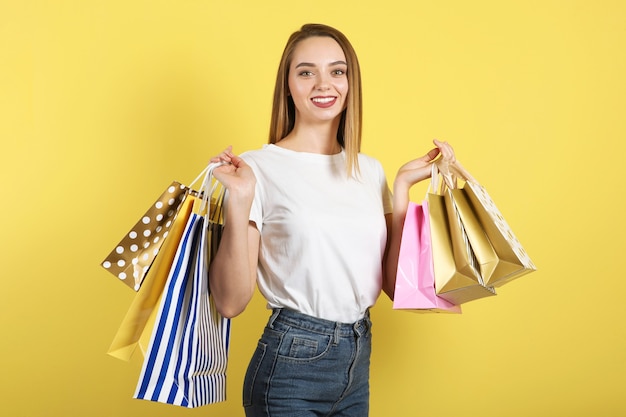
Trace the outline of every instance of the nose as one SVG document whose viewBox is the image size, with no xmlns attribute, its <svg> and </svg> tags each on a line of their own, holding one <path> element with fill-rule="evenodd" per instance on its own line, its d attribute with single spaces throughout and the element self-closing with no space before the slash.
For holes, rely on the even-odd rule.
<svg viewBox="0 0 626 417">
<path fill-rule="evenodd" d="M 315 86 L 316 90 L 323 91 L 330 89 L 329 77 L 326 75 L 322 73 L 317 77 L 317 81 Z"/>
</svg>

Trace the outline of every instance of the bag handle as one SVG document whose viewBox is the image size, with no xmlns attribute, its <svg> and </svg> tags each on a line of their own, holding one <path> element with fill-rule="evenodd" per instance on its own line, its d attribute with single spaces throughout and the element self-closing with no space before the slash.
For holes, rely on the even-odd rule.
<svg viewBox="0 0 626 417">
<path fill-rule="evenodd" d="M 453 163 L 444 162 L 441 158 L 433 163 L 436 164 L 439 171 L 446 182 L 449 188 L 453 189 L 456 188 L 457 183 L 457 179 L 459 178 L 467 182 L 471 182 L 478 185 L 478 182 L 461 164 L 457 159 Z"/>
<path fill-rule="evenodd" d="M 206 214 L 212 221 L 221 218 L 222 207 L 225 191 L 223 185 L 216 180 L 213 174 L 214 169 L 229 163 L 221 161 L 209 163 L 191 183 L 187 186 L 188 192 L 199 200 L 194 203 L 193 211 L 197 213 Z M 217 212 L 210 213 L 211 203 L 211 199 L 215 196 L 216 207 L 218 208 Z M 197 183 L 201 184 L 196 190 L 193 186 Z"/>
<path fill-rule="evenodd" d="M 456 182 L 451 175 L 448 175 L 447 178 L 441 170 L 441 168 L 438 164 L 433 162 L 431 165 L 431 180 L 426 194 L 433 193 L 443 195 L 447 189 L 451 189 L 456 187 Z M 440 176 L 443 180 L 439 185 Z"/>
<path fill-rule="evenodd" d="M 203 170 L 204 176 L 200 190 L 201 203 L 200 208 L 200 213 L 206 213 L 210 219 L 215 220 L 216 210 L 211 214 L 211 200 L 215 195 L 216 203 L 216 207 L 219 208 L 218 216 L 220 216 L 225 189 L 221 183 L 214 178 L 213 171 L 218 167 L 227 164 L 227 162 L 219 162 L 209 163 L 207 167 Z"/>
<path fill-rule="evenodd" d="M 427 193 L 433 192 L 436 194 L 443 195 L 448 189 L 452 190 L 457 188 L 457 178 L 447 167 L 437 163 L 433 162 L 430 166 L 430 182 Z M 442 178 L 441 185 L 439 185 L 439 178 Z"/>
<path fill-rule="evenodd" d="M 199 180 L 204 177 L 206 176 L 208 170 L 211 169 L 211 165 L 214 163 L 209 163 L 200 173 L 188 186 L 188 188 L 192 189 L 194 185 L 194 184 L 199 183 Z"/>
<path fill-rule="evenodd" d="M 479 185 L 478 181 L 456 160 L 452 163 L 444 162 L 442 158 L 431 163 L 431 181 L 429 185 L 427 193 L 431 193 L 431 192 L 442 195 L 449 189 L 452 190 L 458 188 L 458 180 L 460 179 L 466 182 L 470 182 Z M 441 185 L 439 185 L 439 179 L 442 179 Z"/>
</svg>

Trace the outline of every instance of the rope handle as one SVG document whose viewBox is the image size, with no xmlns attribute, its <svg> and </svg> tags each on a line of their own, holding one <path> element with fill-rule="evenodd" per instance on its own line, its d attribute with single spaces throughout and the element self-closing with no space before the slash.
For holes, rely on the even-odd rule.
<svg viewBox="0 0 626 417">
<path fill-rule="evenodd" d="M 208 164 L 194 180 L 189 187 L 191 194 L 199 197 L 200 201 L 198 210 L 194 206 L 194 211 L 202 214 L 206 214 L 210 220 L 218 222 L 222 215 L 222 208 L 225 191 L 225 187 L 214 177 L 213 172 L 215 168 L 227 164 L 227 162 L 214 162 Z M 215 210 L 211 213 L 211 200 L 215 198 Z M 200 187 L 196 190 L 191 187 L 198 182 L 202 179 Z"/>
</svg>

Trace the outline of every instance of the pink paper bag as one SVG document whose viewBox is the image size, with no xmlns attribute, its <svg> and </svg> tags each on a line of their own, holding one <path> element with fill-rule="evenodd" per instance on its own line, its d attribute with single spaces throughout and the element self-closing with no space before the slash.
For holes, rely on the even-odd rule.
<svg viewBox="0 0 626 417">
<path fill-rule="evenodd" d="M 461 313 L 461 307 L 445 300 L 436 295 L 434 280 L 434 271 L 432 254 L 428 207 L 427 201 L 423 201 L 421 205 L 410 202 L 406 213 L 399 255 L 393 308 L 418 312 L 432 312 Z"/>
</svg>

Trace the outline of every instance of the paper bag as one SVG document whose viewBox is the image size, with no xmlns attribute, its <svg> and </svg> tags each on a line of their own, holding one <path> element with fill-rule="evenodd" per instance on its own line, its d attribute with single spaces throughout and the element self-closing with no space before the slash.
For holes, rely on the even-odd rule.
<svg viewBox="0 0 626 417">
<path fill-rule="evenodd" d="M 495 295 L 495 290 L 484 285 L 478 272 L 476 262 L 462 225 L 454 207 L 450 202 L 450 193 L 446 190 L 444 195 L 428 193 L 429 217 L 431 230 L 436 292 L 441 297 L 454 304 L 462 304 L 474 300 Z"/>
<path fill-rule="evenodd" d="M 138 291 L 145 277 L 169 232 L 170 228 L 187 193 L 188 188 L 178 182 L 172 182 L 151 207 L 146 212 L 135 225 L 121 240 L 101 264 L 106 269 L 131 288 Z"/>
<path fill-rule="evenodd" d="M 154 315 L 179 244 L 196 199 L 192 195 L 188 195 L 184 201 L 170 229 L 169 235 L 160 250 L 160 254 L 155 260 L 134 299 L 115 336 L 107 353 L 112 356 L 124 360 L 129 360 L 139 344 L 141 352 L 145 354 L 155 319 Z M 152 326 L 149 324 L 152 319 Z"/>
<path fill-rule="evenodd" d="M 435 287 L 428 208 L 428 203 L 424 200 L 421 205 L 410 202 L 407 211 L 404 223 L 399 255 L 393 305 L 393 309 L 406 310 L 418 312 L 432 312 L 461 313 L 461 307 L 453 304 L 436 295 Z"/>
<path fill-rule="evenodd" d="M 219 243 L 222 225 L 218 222 L 222 213 L 210 209 L 210 184 L 206 179 L 202 189 L 202 204 L 198 210 L 194 209 L 188 220 L 165 285 L 159 306 L 154 327 L 135 393 L 135 398 L 192 408 L 225 400 L 226 390 L 226 376 L 230 331 L 230 319 L 222 317 L 216 309 L 209 287 L 209 265 Z M 207 178 L 213 173 L 209 169 Z"/>
<path fill-rule="evenodd" d="M 476 183 L 466 182 L 464 189 L 471 204 L 492 246 L 500 261 L 495 269 L 487 279 L 488 285 L 499 287 L 530 272 L 536 271 L 536 267 L 487 192 L 485 188 Z"/>
<path fill-rule="evenodd" d="M 485 188 L 476 181 L 459 162 L 455 161 L 451 166 L 441 168 L 450 172 L 454 176 L 465 181 L 464 187 L 450 190 L 451 191 L 470 242 L 480 266 L 482 278 L 487 285 L 498 287 L 537 269 L 534 264 L 511 229 Z"/>
</svg>

